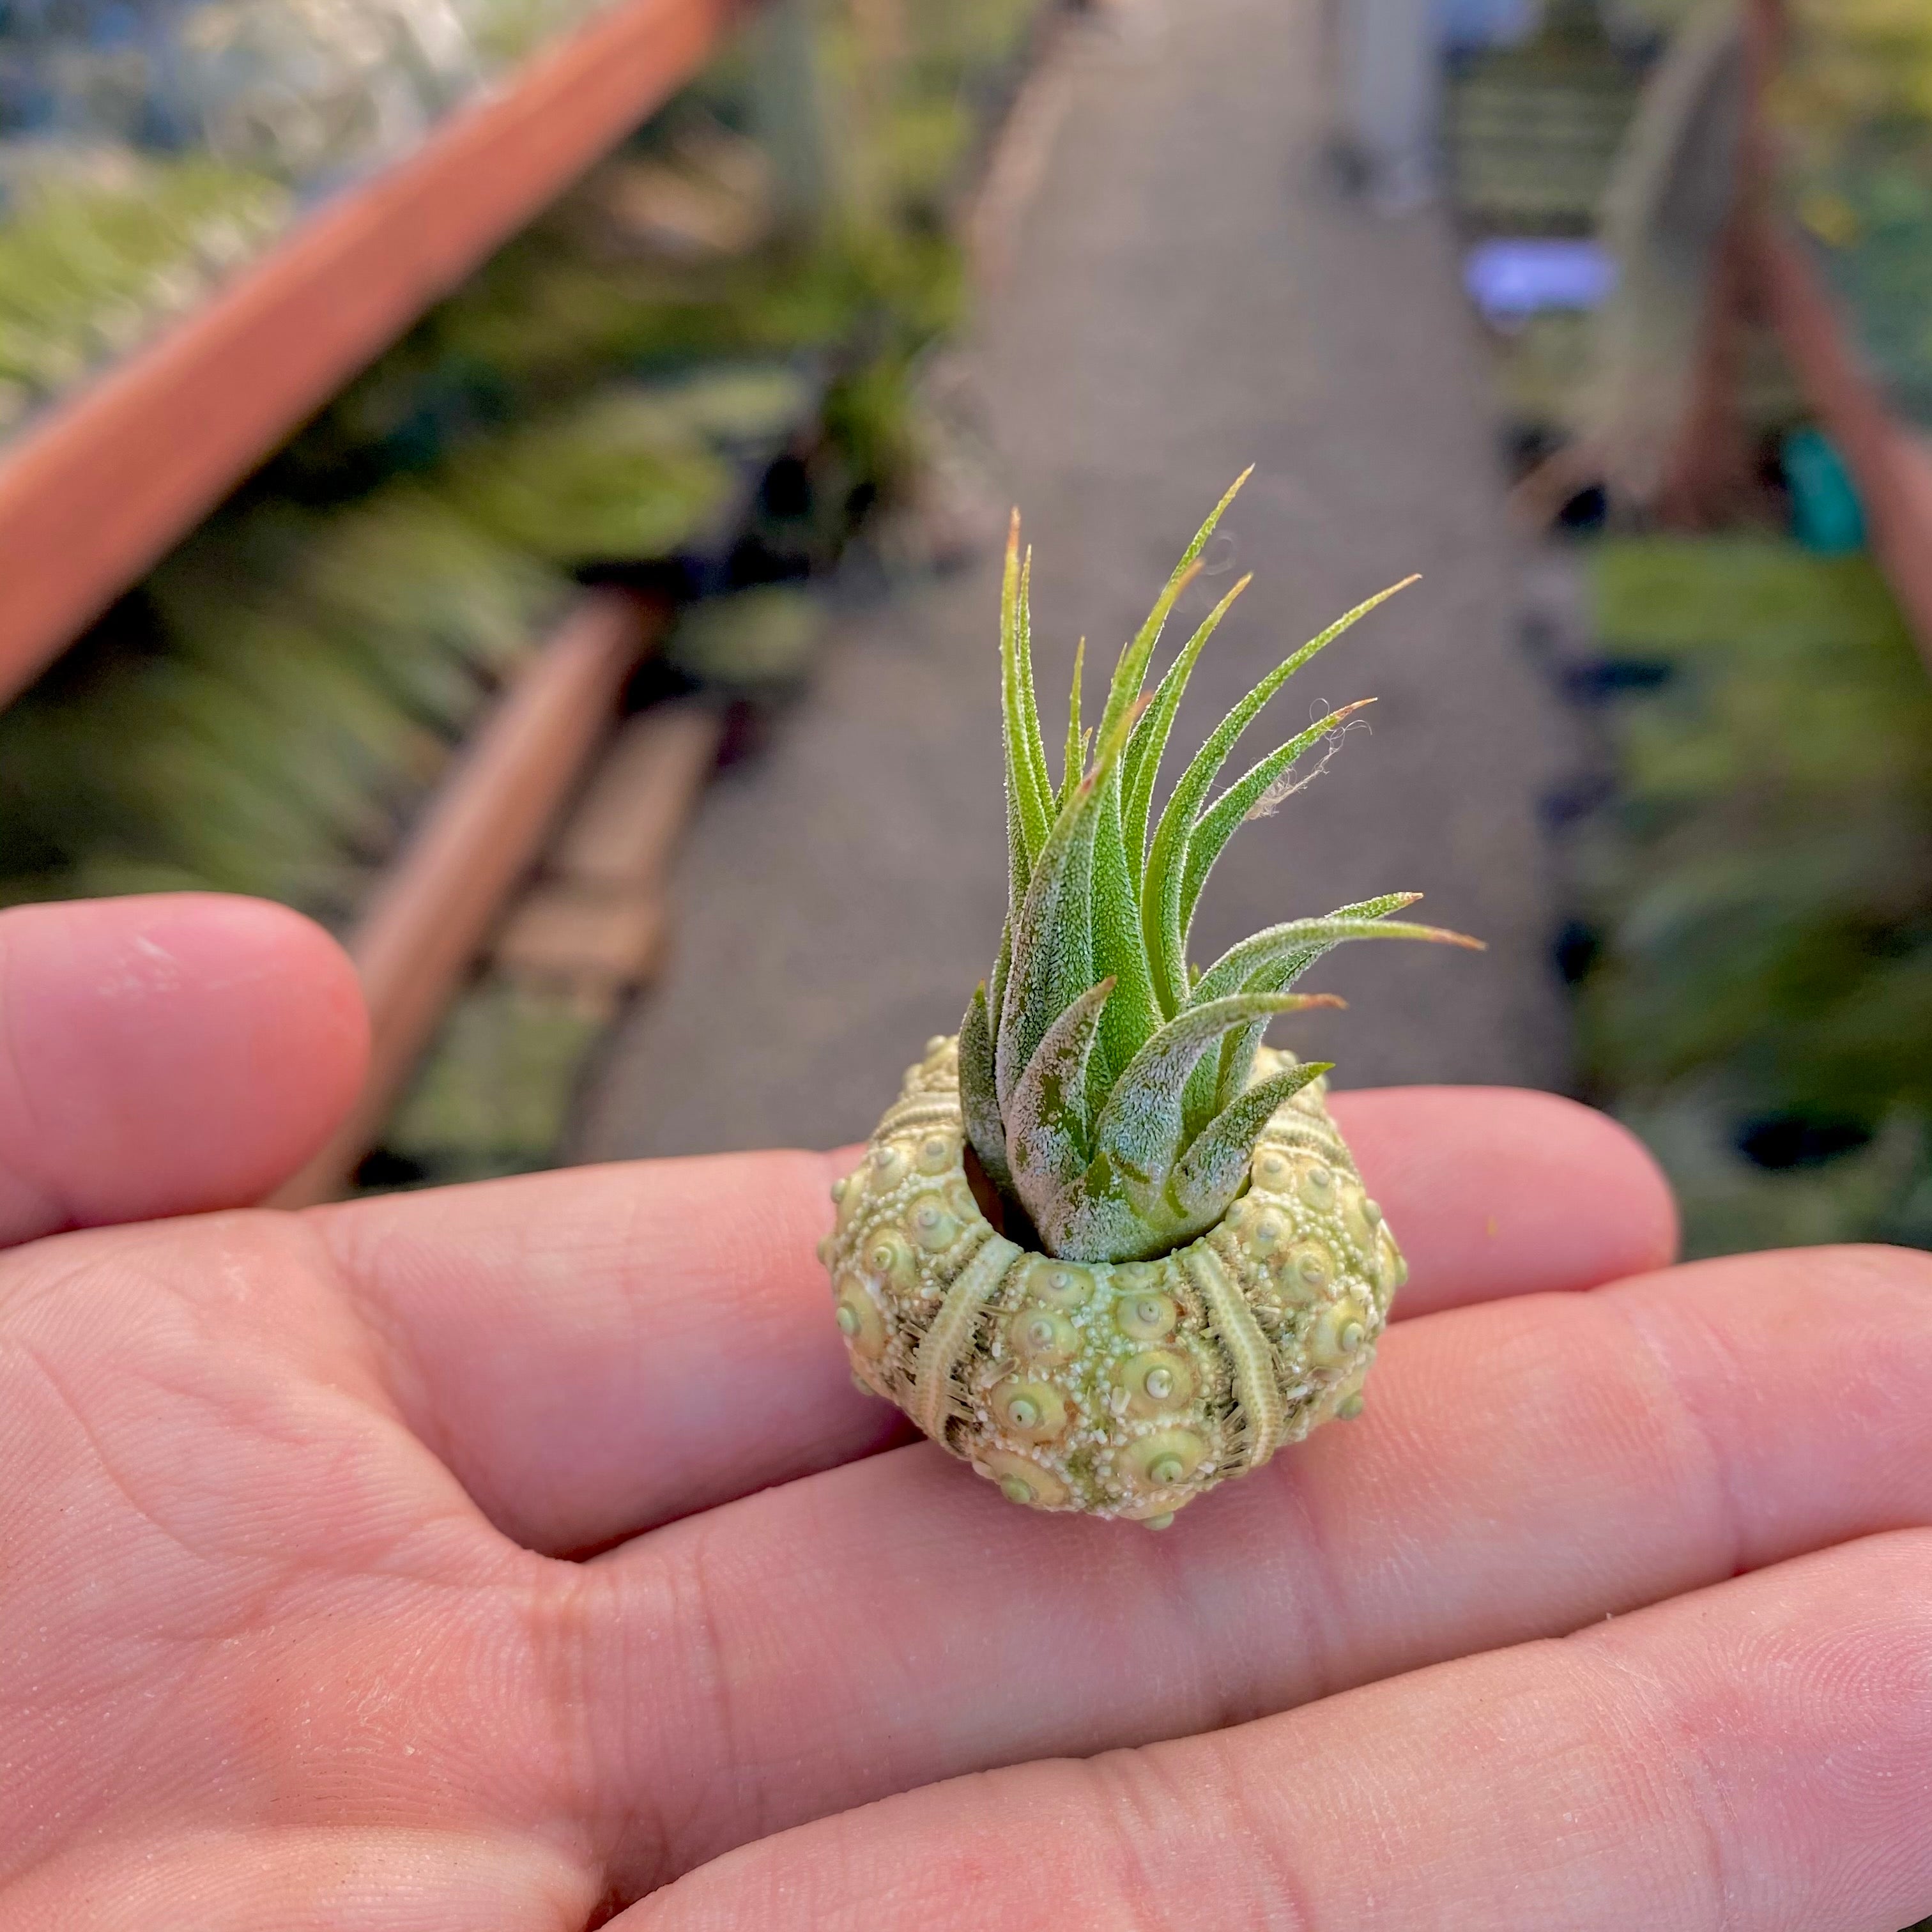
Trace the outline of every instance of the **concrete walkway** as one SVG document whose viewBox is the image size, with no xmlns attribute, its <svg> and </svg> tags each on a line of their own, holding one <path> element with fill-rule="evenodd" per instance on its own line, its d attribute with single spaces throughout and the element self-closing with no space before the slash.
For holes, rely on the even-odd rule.
<svg viewBox="0 0 1932 1932">
<path fill-rule="evenodd" d="M 1196 935 L 1201 959 L 1261 926 L 1393 889 L 1425 890 L 1427 914 L 1486 938 L 1488 954 L 1360 945 L 1335 956 L 1310 986 L 1345 994 L 1351 1010 L 1277 1026 L 1283 1042 L 1339 1061 L 1336 1082 L 1566 1082 L 1565 1018 L 1549 963 L 1552 910 L 1534 802 L 1566 760 L 1566 724 L 1516 643 L 1520 560 L 1504 525 L 1480 358 L 1438 217 L 1378 218 L 1338 199 L 1322 164 L 1316 0 L 1131 0 L 1072 30 L 1055 58 L 1065 111 L 970 344 L 1004 477 L 1036 548 L 1035 606 L 1050 746 L 1078 634 L 1107 658 L 1138 622 L 1196 524 L 1238 470 L 1258 465 L 1183 618 L 1251 568 L 1258 579 L 1204 658 L 1176 735 L 1190 747 L 1264 670 L 1347 607 L 1412 569 L 1424 580 L 1298 676 L 1242 749 L 1252 758 L 1332 704 L 1373 694 L 1381 700 L 1318 784 L 1239 836 L 1208 889 Z M 866 1132 L 928 1034 L 950 1030 L 998 945 L 1004 866 L 996 694 L 997 559 L 908 590 L 842 622 L 812 696 L 782 722 L 770 754 L 713 788 L 684 854 L 676 951 L 668 976 L 621 1030 L 586 1098 L 572 1152 L 584 1159 L 845 1140 Z"/>
</svg>

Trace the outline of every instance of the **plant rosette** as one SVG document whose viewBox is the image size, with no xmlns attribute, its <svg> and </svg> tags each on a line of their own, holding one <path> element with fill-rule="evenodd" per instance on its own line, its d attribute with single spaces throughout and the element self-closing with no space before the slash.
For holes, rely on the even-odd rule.
<svg viewBox="0 0 1932 1932">
<path fill-rule="evenodd" d="M 899 1406 L 923 1432 L 1025 1506 L 1166 1526 L 1181 1507 L 1333 1418 L 1353 1416 L 1405 1262 L 1325 1106 L 1327 1063 L 1307 1063 L 1262 1044 L 1273 1017 L 1339 1000 L 1292 990 L 1310 965 L 1346 940 L 1386 937 L 1476 945 L 1461 935 L 1390 919 L 1418 896 L 1394 894 L 1254 934 L 1203 971 L 1187 964 L 1187 937 L 1202 886 L 1235 830 L 1307 782 L 1295 767 L 1361 706 L 1331 712 L 1210 798 L 1236 740 L 1292 673 L 1392 592 L 1372 599 L 1291 656 L 1232 709 L 1190 764 L 1156 819 L 1152 796 L 1176 710 L 1198 656 L 1248 579 L 1211 610 L 1148 696 L 1142 688 L 1168 616 L 1242 478 L 1198 532 L 1142 629 L 1121 652 L 1098 726 L 1083 730 L 1078 656 L 1061 779 L 1052 784 L 1040 730 L 1030 657 L 1030 574 L 1014 524 L 1002 597 L 1000 657 L 1009 829 L 1010 906 L 994 974 L 976 990 L 958 1036 L 931 1040 L 853 1173 L 833 1185 L 836 1225 L 820 1246 L 856 1382 Z"/>
</svg>

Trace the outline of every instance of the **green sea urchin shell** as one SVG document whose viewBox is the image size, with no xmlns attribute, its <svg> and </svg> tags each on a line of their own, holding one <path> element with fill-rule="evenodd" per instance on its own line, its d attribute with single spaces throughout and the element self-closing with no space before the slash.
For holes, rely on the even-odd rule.
<svg viewBox="0 0 1932 1932">
<path fill-rule="evenodd" d="M 1220 1482 L 1256 1468 L 1325 1419 L 1358 1412 L 1363 1382 L 1406 1264 L 1328 1114 L 1318 1077 L 1276 1109 L 1260 1132 L 1242 1192 L 1214 1228 L 1156 1261 L 1082 1264 L 1028 1250 L 1002 1237 L 979 1209 L 967 1176 L 957 1040 L 939 1037 L 913 1068 L 856 1170 L 833 1186 L 838 1226 L 821 1247 L 857 1382 L 898 1404 L 931 1437 L 1021 1504 L 1165 1526 L 1176 1510 Z M 1293 1059 L 1263 1047 L 1257 1054 L 1257 1080 L 1288 1071 Z"/>
</svg>

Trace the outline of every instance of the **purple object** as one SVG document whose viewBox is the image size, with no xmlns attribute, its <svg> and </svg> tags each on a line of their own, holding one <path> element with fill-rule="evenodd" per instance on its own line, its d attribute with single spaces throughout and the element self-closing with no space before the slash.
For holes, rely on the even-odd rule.
<svg viewBox="0 0 1932 1932">
<path fill-rule="evenodd" d="M 1504 238 L 1485 242 L 1472 250 L 1465 260 L 1463 278 L 1466 291 L 1488 321 L 1505 326 L 1546 310 L 1588 311 L 1600 307 L 1615 289 L 1618 274 L 1614 260 L 1599 244 L 1586 239 Z"/>
</svg>

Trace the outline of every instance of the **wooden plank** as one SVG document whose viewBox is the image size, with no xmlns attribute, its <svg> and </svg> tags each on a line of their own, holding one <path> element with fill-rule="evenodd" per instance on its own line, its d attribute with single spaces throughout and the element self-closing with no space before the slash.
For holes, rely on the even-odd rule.
<svg viewBox="0 0 1932 1932">
<path fill-rule="evenodd" d="M 1858 352 L 1819 270 L 1793 238 L 1768 220 L 1760 242 L 1764 286 L 1771 312 L 1812 406 L 1846 461 L 1864 501 L 1874 552 L 1898 596 L 1929 663 L 1932 663 L 1932 443 L 1893 416 Z"/>
<path fill-rule="evenodd" d="M 492 965 L 508 977 L 535 988 L 568 990 L 589 1006 L 610 1006 L 651 977 L 660 958 L 668 923 L 667 884 L 678 841 L 715 766 L 724 719 L 716 706 L 693 698 L 658 704 L 628 721 L 602 755 L 580 799 L 551 843 L 539 878 L 515 907 L 489 950 Z"/>
<path fill-rule="evenodd" d="M 654 109 L 699 67 L 741 8 L 741 0 L 618 0 L 617 4 L 529 63 L 504 86 L 456 111 L 412 154 L 324 206 L 194 314 L 54 410 L 0 452 L 0 703 L 6 700 L 334 392 Z"/>
<path fill-rule="evenodd" d="M 700 701 L 680 700 L 656 705 L 628 721 L 600 763 L 584 797 L 560 833 L 547 861 L 547 872 L 574 884 L 654 893 L 661 890 L 678 836 L 716 760 L 724 719 L 714 706 Z"/>
<path fill-rule="evenodd" d="M 374 1036 L 370 1072 L 355 1106 L 324 1148 L 272 1198 L 271 1204 L 295 1208 L 336 1197 L 344 1190 L 430 1038 L 452 994 L 514 887 L 532 863 L 590 754 L 609 730 L 620 691 L 649 638 L 663 628 L 664 613 L 614 591 L 588 594 L 508 690 L 464 754 L 375 893 L 349 943 L 370 1011 Z"/>
<path fill-rule="evenodd" d="M 660 956 L 667 923 L 664 900 L 656 895 L 586 890 L 556 880 L 539 883 L 519 902 L 491 950 L 492 965 L 507 977 L 533 989 L 567 989 L 596 1007 L 645 982 L 652 974 Z"/>
</svg>

